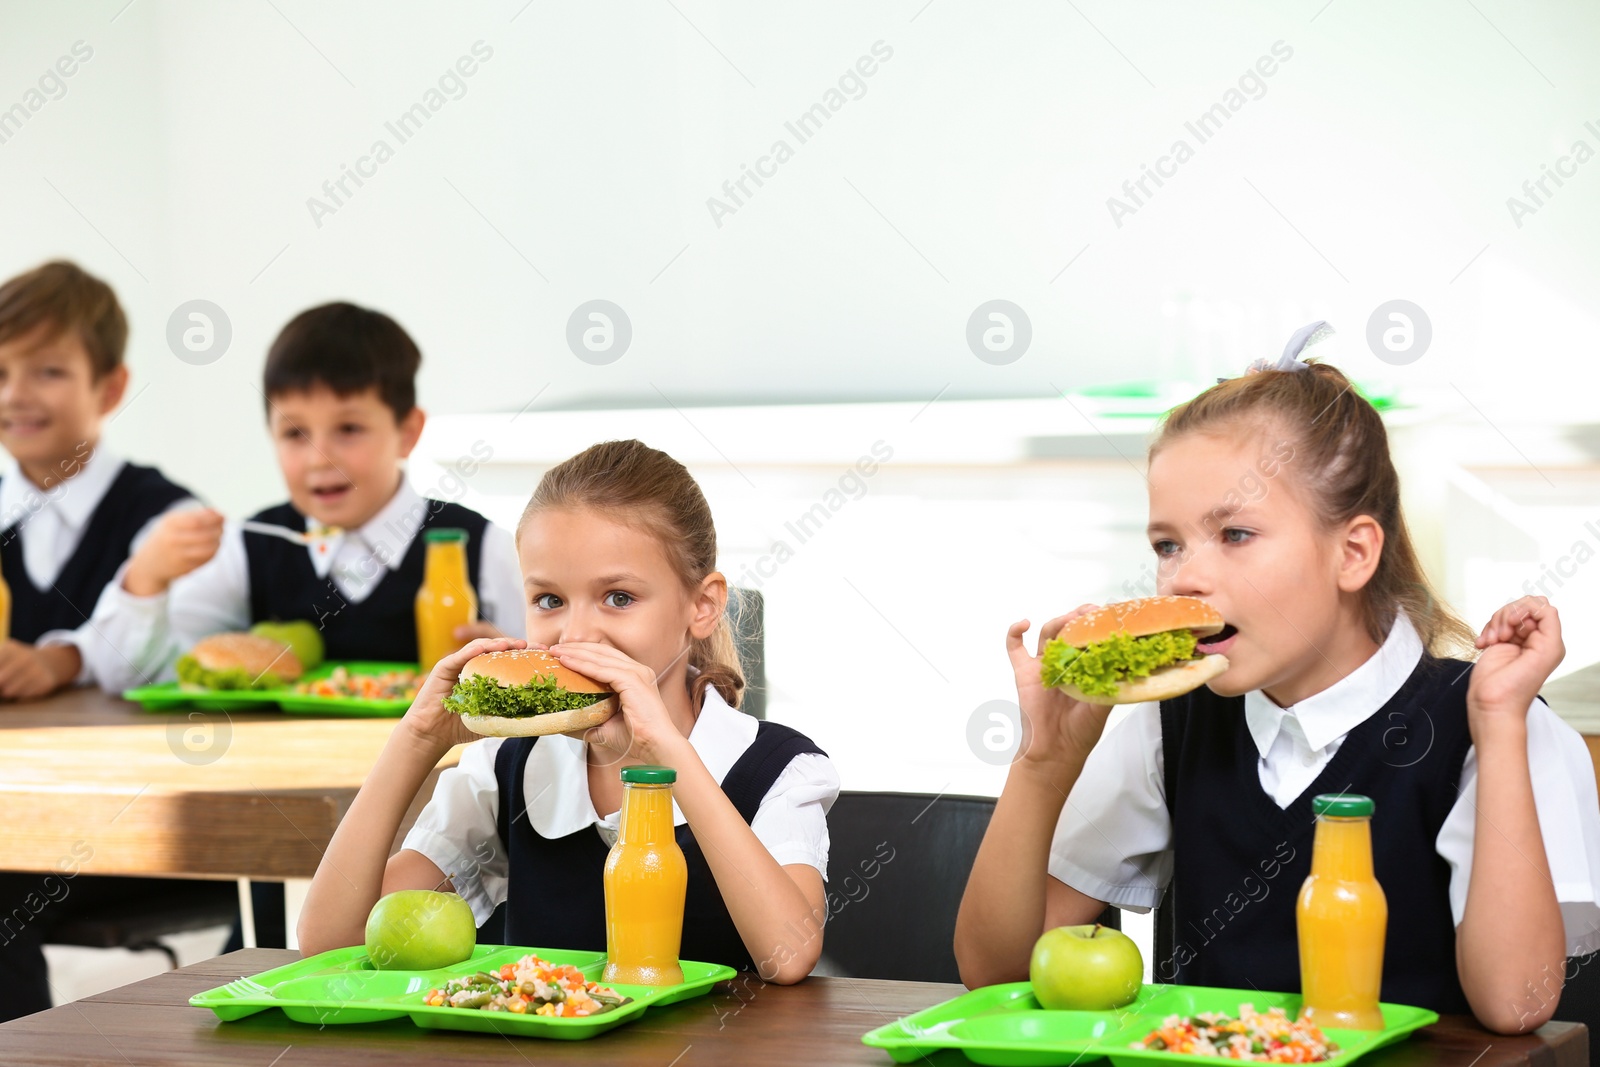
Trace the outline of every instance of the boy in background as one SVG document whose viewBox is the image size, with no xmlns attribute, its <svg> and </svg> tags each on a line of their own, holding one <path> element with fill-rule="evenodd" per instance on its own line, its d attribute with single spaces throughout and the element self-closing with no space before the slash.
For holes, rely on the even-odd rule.
<svg viewBox="0 0 1600 1067">
<path fill-rule="evenodd" d="M 74 264 L 56 260 L 0 284 L 0 442 L 11 458 L 0 480 L 0 570 L 12 593 L 11 633 L 0 647 L 0 699 L 38 698 L 76 682 L 98 681 L 97 669 L 119 656 L 88 623 L 97 600 L 134 548 L 146 540 L 161 516 L 191 501 L 191 494 L 155 469 L 127 463 L 99 444 L 104 421 L 125 397 L 130 375 L 123 356 L 129 327 L 112 288 Z"/>
</svg>

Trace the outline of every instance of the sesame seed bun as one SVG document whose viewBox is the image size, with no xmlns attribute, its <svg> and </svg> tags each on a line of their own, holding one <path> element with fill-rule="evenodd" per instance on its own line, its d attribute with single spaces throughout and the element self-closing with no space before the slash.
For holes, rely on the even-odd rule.
<svg viewBox="0 0 1600 1067">
<path fill-rule="evenodd" d="M 462 714 L 462 721 L 471 731 L 487 736 L 535 736 L 584 730 L 604 723 L 619 709 L 618 699 L 609 687 L 562 665 L 558 659 L 547 652 L 535 649 L 516 649 L 482 654 L 468 661 L 459 676 L 462 684 L 482 676 L 508 688 L 524 685 L 535 680 L 552 679 L 563 689 L 572 693 L 609 694 L 604 698 L 582 708 L 513 716 Z"/>
<path fill-rule="evenodd" d="M 1200 638 L 1214 634 L 1224 629 L 1225 621 L 1216 609 L 1195 597 L 1161 596 L 1117 602 L 1073 619 L 1063 626 L 1057 637 L 1068 644 L 1079 647 L 1104 640 L 1116 633 L 1126 633 L 1135 638 L 1173 630 L 1190 629 Z"/>
</svg>

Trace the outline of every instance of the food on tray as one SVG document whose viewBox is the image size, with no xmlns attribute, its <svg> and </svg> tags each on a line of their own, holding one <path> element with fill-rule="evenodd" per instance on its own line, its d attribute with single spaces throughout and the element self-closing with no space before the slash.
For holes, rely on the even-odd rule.
<svg viewBox="0 0 1600 1067">
<path fill-rule="evenodd" d="M 1289 1019 L 1282 1008 L 1273 1008 L 1264 1014 L 1255 1012 L 1251 1003 L 1240 1005 L 1238 1019 L 1219 1013 L 1201 1013 L 1191 1018 L 1174 1015 L 1166 1018 L 1162 1025 L 1131 1047 L 1256 1062 L 1285 1063 L 1305 1063 L 1324 1062 L 1335 1056 L 1340 1049 L 1314 1024 Z"/>
<path fill-rule="evenodd" d="M 303 665 L 291 647 L 282 641 L 252 633 L 220 633 L 203 638 L 176 662 L 177 679 L 183 688 L 194 690 L 244 690 L 280 688 L 299 679 L 304 671 Z"/>
<path fill-rule="evenodd" d="M 1193 597 L 1163 596 L 1118 602 L 1070 620 L 1046 645 L 1041 662 L 1041 682 L 1047 687 L 1058 687 L 1073 698 L 1095 704 L 1110 705 L 1169 699 L 1198 688 L 1228 670 L 1229 661 L 1215 649 L 1225 649 L 1234 637 L 1234 630 L 1213 607 Z M 1219 634 L 1214 642 L 1197 640 Z"/>
<path fill-rule="evenodd" d="M 1143 960 L 1137 944 L 1121 931 L 1099 924 L 1056 927 L 1045 932 L 1037 941 L 1030 960 L 1029 976 L 1035 996 L 1043 1008 L 1053 1010 L 1108 1010 L 1128 1004 L 1137 997 L 1143 986 Z"/>
<path fill-rule="evenodd" d="M 562 665 L 557 658 L 542 650 L 520 649 L 480 654 L 467 662 L 445 708 L 462 716 L 465 726 L 477 733 L 490 736 L 530 736 L 583 730 L 604 723 L 619 708 L 616 696 L 608 687 Z"/>
<path fill-rule="evenodd" d="M 569 965 L 556 965 L 531 954 L 491 972 L 480 971 L 473 975 L 447 981 L 443 987 L 430 990 L 424 1002 L 429 1005 L 564 1018 L 586 1017 L 602 1013 L 628 1003 L 632 1000 L 594 982 L 587 981 L 579 969 Z"/>
<path fill-rule="evenodd" d="M 365 947 L 369 958 L 377 970 L 430 970 L 457 964 L 470 957 L 476 944 L 476 923 L 470 907 L 459 895 L 428 890 L 401 890 L 383 896 L 373 907 L 365 928 Z"/>
<path fill-rule="evenodd" d="M 413 670 L 403 669 L 375 674 L 353 673 L 343 666 L 336 666 L 328 677 L 300 682 L 296 687 L 296 692 L 312 696 L 368 700 L 413 700 L 424 676 Z"/>
<path fill-rule="evenodd" d="M 304 620 L 284 621 L 265 621 L 256 623 L 251 629 L 251 633 L 277 640 L 289 646 L 295 653 L 305 671 L 311 671 L 322 664 L 325 654 L 325 647 L 321 633 L 314 623 Z"/>
</svg>

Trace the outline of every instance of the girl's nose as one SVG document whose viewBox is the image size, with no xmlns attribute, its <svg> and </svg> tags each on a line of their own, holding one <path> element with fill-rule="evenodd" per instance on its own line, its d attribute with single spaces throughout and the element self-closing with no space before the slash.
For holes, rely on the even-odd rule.
<svg viewBox="0 0 1600 1067">
<path fill-rule="evenodd" d="M 1214 590 L 1207 554 L 1203 548 L 1198 550 L 1186 548 L 1183 552 L 1163 560 L 1162 569 L 1159 575 L 1158 585 L 1163 594 L 1204 598 Z"/>
<path fill-rule="evenodd" d="M 560 638 L 560 642 L 600 642 L 603 636 L 594 612 L 586 607 L 574 605 L 565 613 Z"/>
</svg>

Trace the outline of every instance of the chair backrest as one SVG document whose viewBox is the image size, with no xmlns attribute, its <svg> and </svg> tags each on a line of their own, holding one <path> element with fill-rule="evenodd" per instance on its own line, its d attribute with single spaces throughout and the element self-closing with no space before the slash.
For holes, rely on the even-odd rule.
<svg viewBox="0 0 1600 1067">
<path fill-rule="evenodd" d="M 829 913 L 824 933 L 823 955 L 813 973 L 836 976 L 941 982 L 960 982 L 953 946 L 955 921 L 971 868 L 995 807 L 994 798 L 912 793 L 845 792 L 840 794 L 829 814 L 830 849 L 827 894 Z M 1115 909 L 1101 920 L 1116 926 Z"/>
<path fill-rule="evenodd" d="M 741 710 L 758 719 L 765 719 L 767 695 L 764 649 L 764 598 L 759 591 L 741 588 L 730 588 L 727 611 L 746 684 L 742 693 Z"/>
</svg>

